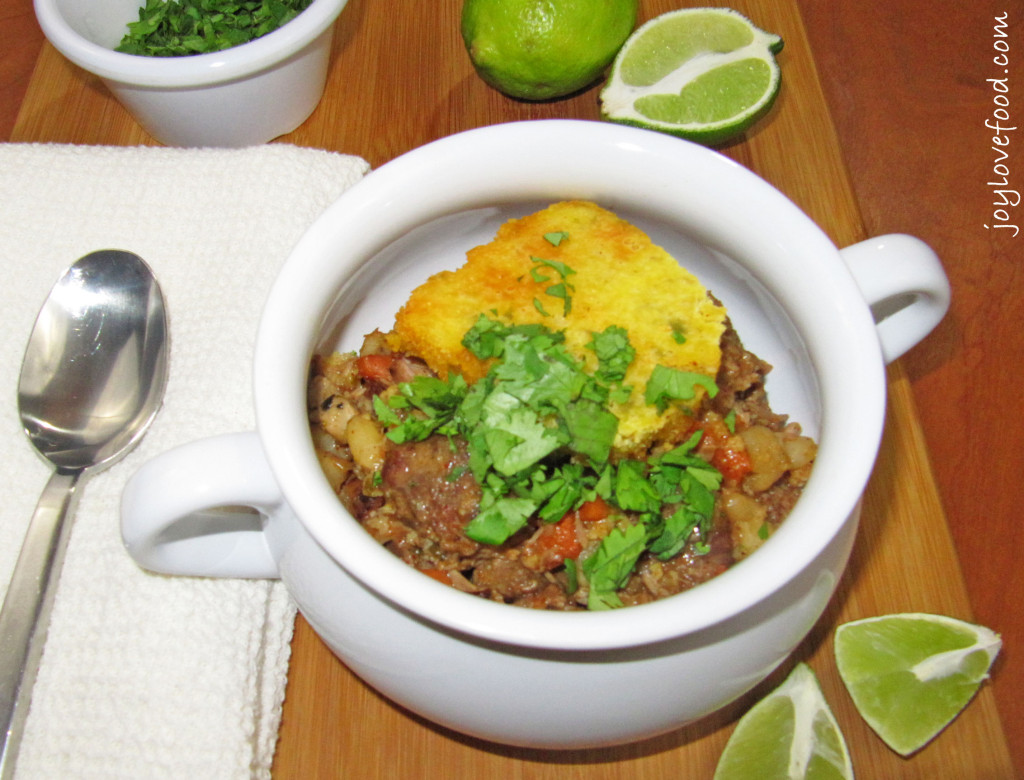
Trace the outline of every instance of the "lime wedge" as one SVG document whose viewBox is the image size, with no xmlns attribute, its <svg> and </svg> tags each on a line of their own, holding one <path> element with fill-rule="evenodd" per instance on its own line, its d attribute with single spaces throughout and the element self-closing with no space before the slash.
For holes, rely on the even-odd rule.
<svg viewBox="0 0 1024 780">
<path fill-rule="evenodd" d="M 714 775 L 714 780 L 851 780 L 854 772 L 844 738 L 822 694 L 814 673 L 807 664 L 799 663 L 780 686 L 761 700 L 740 719 L 723 752 Z"/>
<path fill-rule="evenodd" d="M 966 706 L 987 676 L 990 668 L 1001 647 L 1000 637 L 987 628 L 946 617 L 928 614 L 910 613 L 882 616 L 843 624 L 835 632 L 835 652 L 839 673 L 861 715 L 877 734 L 896 752 L 905 756 L 919 750 L 947 726 Z"/>
<path fill-rule="evenodd" d="M 691 8 L 668 12 L 645 23 L 628 38 L 613 63 L 608 81 L 601 93 L 602 115 L 607 120 L 662 131 L 711 146 L 719 145 L 744 132 L 770 109 L 780 89 L 780 71 L 773 55 L 782 49 L 782 38 L 759 29 L 735 10 L 718 8 Z"/>
</svg>

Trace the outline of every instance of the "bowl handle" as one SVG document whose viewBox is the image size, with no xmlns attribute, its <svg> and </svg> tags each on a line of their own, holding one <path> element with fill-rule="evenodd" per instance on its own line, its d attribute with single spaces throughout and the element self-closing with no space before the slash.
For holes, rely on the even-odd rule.
<svg viewBox="0 0 1024 780">
<path fill-rule="evenodd" d="M 947 312 L 950 302 L 950 285 L 939 259 L 933 250 L 921 240 L 905 234 L 890 234 L 866 240 L 840 250 L 840 254 L 852 273 L 870 307 L 875 320 L 884 358 L 887 363 L 895 360 L 920 341 L 935 327 Z"/>
<path fill-rule="evenodd" d="M 263 530 L 267 519 L 284 501 L 266 459 L 256 432 L 221 435 L 192 442 L 163 453 L 144 464 L 127 482 L 121 501 L 122 538 L 129 553 L 142 567 L 160 573 L 199 576 L 257 578 L 278 578 L 278 570 Z"/>
</svg>

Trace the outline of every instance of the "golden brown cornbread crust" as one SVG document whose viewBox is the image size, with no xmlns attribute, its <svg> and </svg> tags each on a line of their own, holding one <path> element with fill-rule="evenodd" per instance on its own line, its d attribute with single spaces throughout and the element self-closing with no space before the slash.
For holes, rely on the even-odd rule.
<svg viewBox="0 0 1024 780">
<path fill-rule="evenodd" d="M 593 334 L 613 325 L 626 329 L 637 355 L 624 381 L 635 389 L 627 403 L 610 407 L 620 420 L 615 450 L 626 453 L 648 445 L 685 411 L 676 408 L 663 415 L 644 403 L 644 388 L 655 365 L 697 372 L 715 379 L 721 358 L 720 340 L 725 329 L 726 313 L 694 276 L 640 230 L 592 202 L 567 201 L 502 225 L 491 243 L 469 250 L 466 264 L 457 270 L 438 273 L 418 288 L 397 315 L 395 327 L 388 339 L 390 348 L 420 357 L 442 377 L 455 370 L 471 383 L 484 376 L 489 368 L 461 344 L 463 337 L 483 312 L 511 324 L 542 323 L 553 330 L 565 331 L 568 351 L 594 369 L 594 353 L 585 347 Z M 541 265 L 537 270 L 549 279 L 536 282 L 530 270 L 538 266 L 537 258 L 564 264 L 575 272 L 565 279 L 571 286 L 571 313 L 563 315 L 563 300 L 545 293 L 546 288 L 563 280 L 554 269 Z M 569 236 L 555 245 L 545 235 L 565 232 Z M 690 408 L 701 403 L 700 389 Z"/>
</svg>

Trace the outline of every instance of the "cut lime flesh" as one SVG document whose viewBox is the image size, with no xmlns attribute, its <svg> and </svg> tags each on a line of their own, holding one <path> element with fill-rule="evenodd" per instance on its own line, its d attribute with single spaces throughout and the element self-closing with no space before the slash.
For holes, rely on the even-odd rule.
<svg viewBox="0 0 1024 780">
<path fill-rule="evenodd" d="M 758 29 L 736 11 L 717 9 L 684 9 L 661 15 L 641 26 L 626 42 L 612 66 L 611 74 L 601 94 L 602 116 L 608 120 L 666 132 L 710 145 L 720 144 L 748 129 L 771 108 L 779 89 L 781 75 L 773 54 L 782 48 L 781 38 Z"/>
<path fill-rule="evenodd" d="M 969 702 L 985 679 L 1002 643 L 998 635 L 986 628 L 943 616 L 910 613 L 872 618 L 842 625 L 836 631 L 835 654 L 840 675 L 862 717 L 893 750 L 902 755 L 910 755 L 928 743 L 952 721 Z"/>
<path fill-rule="evenodd" d="M 800 663 L 780 686 L 760 701 L 741 718 L 729 740 L 716 768 L 714 780 L 745 780 L 749 778 L 760 780 L 853 780 L 853 769 L 845 741 L 809 666 Z"/>
<path fill-rule="evenodd" d="M 621 64 L 621 78 L 627 85 L 644 87 L 653 85 L 688 61 L 701 54 L 712 53 L 728 53 L 749 45 L 754 39 L 750 26 L 740 19 L 718 13 L 696 12 L 687 14 L 670 16 L 657 25 L 647 25 L 636 33 L 636 39 L 624 55 Z"/>
<path fill-rule="evenodd" d="M 748 58 L 722 65 L 704 73 L 686 84 L 678 94 L 656 94 L 639 97 L 634 101 L 634 109 L 640 114 L 657 122 L 680 125 L 700 124 L 707 125 L 722 122 L 744 114 L 754 107 L 770 87 L 773 72 L 762 59 Z"/>
</svg>

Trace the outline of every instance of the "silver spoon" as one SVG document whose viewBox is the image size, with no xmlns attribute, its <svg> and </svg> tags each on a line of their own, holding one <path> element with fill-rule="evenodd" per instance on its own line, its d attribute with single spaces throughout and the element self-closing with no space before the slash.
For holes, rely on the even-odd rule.
<svg viewBox="0 0 1024 780">
<path fill-rule="evenodd" d="M 69 533 L 72 503 L 86 476 L 116 461 L 137 443 L 160 407 L 167 378 L 167 323 L 162 293 L 149 267 L 137 255 L 117 250 L 102 250 L 82 257 L 58 280 L 39 313 L 25 351 L 18 388 L 18 403 L 22 423 L 32 444 L 56 469 L 46 486 L 30 522 L 0 614 L 0 777 L 12 775 Z"/>
</svg>

